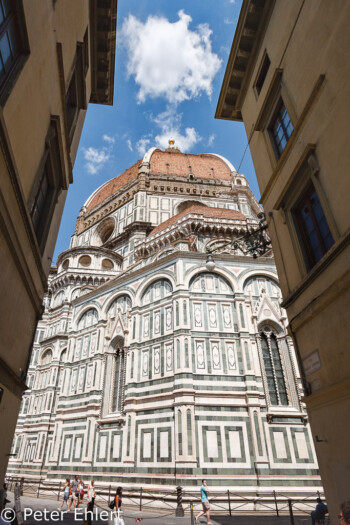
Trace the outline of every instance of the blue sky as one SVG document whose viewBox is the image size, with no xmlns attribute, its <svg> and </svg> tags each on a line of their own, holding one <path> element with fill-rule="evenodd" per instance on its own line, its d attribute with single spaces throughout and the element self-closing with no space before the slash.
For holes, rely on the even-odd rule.
<svg viewBox="0 0 350 525">
<path fill-rule="evenodd" d="M 242 1 L 235 0 L 118 0 L 114 106 L 89 105 L 73 172 L 74 182 L 69 189 L 53 260 L 68 247 L 80 208 L 92 192 L 107 180 L 117 176 L 143 156 L 144 151 L 153 146 L 165 148 L 169 137 L 173 135 L 180 150 L 195 154 L 213 152 L 226 156 L 238 170 L 247 142 L 243 124 L 213 119 Z M 259 193 L 249 149 L 239 170 L 247 177 L 254 193 L 258 197 Z"/>
</svg>

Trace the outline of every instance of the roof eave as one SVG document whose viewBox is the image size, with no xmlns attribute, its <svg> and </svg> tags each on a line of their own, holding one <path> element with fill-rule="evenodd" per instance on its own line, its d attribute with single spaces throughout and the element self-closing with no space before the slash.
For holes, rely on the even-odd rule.
<svg viewBox="0 0 350 525">
<path fill-rule="evenodd" d="M 243 121 L 241 110 L 252 72 L 262 41 L 264 35 L 275 4 L 275 0 L 243 0 L 242 6 L 225 72 L 215 115 L 215 118 L 228 120 Z"/>
<path fill-rule="evenodd" d="M 117 10 L 117 0 L 90 0 L 90 29 L 91 51 L 91 93 L 90 102 L 107 105 L 113 105 L 115 65 L 116 30 Z"/>
</svg>

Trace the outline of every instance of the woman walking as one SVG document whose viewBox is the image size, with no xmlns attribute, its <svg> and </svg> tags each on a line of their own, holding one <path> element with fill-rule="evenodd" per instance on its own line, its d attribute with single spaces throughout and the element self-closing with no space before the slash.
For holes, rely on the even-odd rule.
<svg viewBox="0 0 350 525">
<path fill-rule="evenodd" d="M 77 506 L 78 508 L 79 504 L 83 502 L 84 494 L 85 493 L 84 489 L 84 485 L 83 480 L 80 480 L 78 487 L 78 492 L 79 494 L 78 499 Z"/>
<path fill-rule="evenodd" d="M 68 478 L 67 477 L 66 482 L 61 492 L 63 492 L 63 498 L 62 502 L 61 507 L 58 507 L 60 511 L 61 510 L 66 502 L 67 510 L 70 510 L 69 501 L 69 497 L 71 493 L 71 488 L 70 479 Z"/>
<path fill-rule="evenodd" d="M 109 507 L 113 510 L 115 507 L 115 517 L 116 515 L 114 522 L 115 525 L 124 525 L 124 520 L 120 517 L 122 502 L 122 497 L 123 489 L 122 487 L 118 487 L 114 498 L 110 504 Z"/>
<path fill-rule="evenodd" d="M 87 497 L 88 501 L 87 510 L 88 510 L 87 515 L 87 521 L 88 525 L 91 525 L 94 506 L 94 504 L 96 496 L 94 485 L 94 480 L 91 480 L 88 486 L 87 491 Z"/>
</svg>

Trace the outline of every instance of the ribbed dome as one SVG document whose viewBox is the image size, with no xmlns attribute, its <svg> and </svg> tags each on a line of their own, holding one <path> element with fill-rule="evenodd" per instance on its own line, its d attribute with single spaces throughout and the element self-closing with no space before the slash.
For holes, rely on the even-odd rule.
<svg viewBox="0 0 350 525">
<path fill-rule="evenodd" d="M 86 210 L 90 211 L 99 205 L 133 180 L 137 178 L 140 165 L 144 165 L 148 166 L 150 175 L 168 175 L 186 177 L 192 176 L 196 179 L 206 179 L 227 181 L 231 181 L 231 176 L 235 169 L 229 161 L 218 155 L 209 153 L 196 155 L 183 153 L 176 149 L 169 148 L 165 151 L 160 150 L 152 147 L 145 155 L 144 158 L 138 161 L 132 166 L 116 177 L 105 183 L 94 192 L 85 203 Z"/>
</svg>

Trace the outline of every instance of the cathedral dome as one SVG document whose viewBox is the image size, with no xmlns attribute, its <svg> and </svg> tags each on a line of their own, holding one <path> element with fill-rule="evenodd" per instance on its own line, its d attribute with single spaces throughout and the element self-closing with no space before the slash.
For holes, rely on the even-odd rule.
<svg viewBox="0 0 350 525">
<path fill-rule="evenodd" d="M 132 166 L 116 177 L 108 181 L 101 186 L 89 197 L 84 206 L 86 212 L 90 212 L 108 199 L 117 192 L 138 178 L 139 173 L 141 169 L 146 169 L 149 175 L 158 175 L 182 177 L 192 180 L 203 181 L 214 180 L 230 182 L 236 173 L 234 166 L 225 158 L 219 155 L 211 153 L 199 154 L 190 154 L 182 153 L 178 148 L 170 147 L 164 151 L 156 148 L 149 149 L 141 160 L 139 160 Z"/>
</svg>

